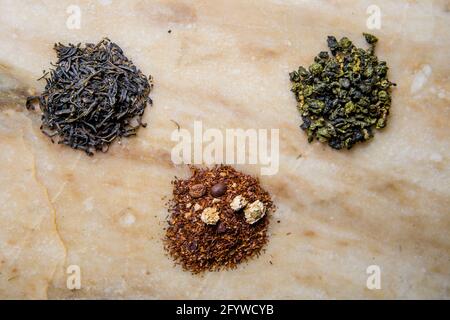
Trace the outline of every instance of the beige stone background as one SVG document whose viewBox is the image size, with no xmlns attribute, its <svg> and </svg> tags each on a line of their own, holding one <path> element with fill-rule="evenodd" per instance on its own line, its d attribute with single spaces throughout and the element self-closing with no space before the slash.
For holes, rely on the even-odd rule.
<svg viewBox="0 0 450 320">
<path fill-rule="evenodd" d="M 53 299 L 94 298 L 287 298 L 450 298 L 450 148 L 449 141 L 450 63 L 450 1 L 302 1 L 298 0 L 96 1 L 0 1 L 0 298 Z M 183 128 L 192 130 L 195 119 L 203 121 L 204 128 L 253 128 L 280 129 L 280 169 L 275 176 L 261 178 L 264 187 L 272 193 L 279 210 L 272 217 L 270 242 L 264 254 L 234 270 L 194 276 L 174 266 L 163 250 L 162 240 L 167 212 L 164 205 L 171 192 L 170 182 L 175 175 L 188 176 L 185 168 L 173 165 L 169 153 L 176 143 L 169 139 L 175 127 L 173 119 Z M 84 153 L 53 144 L 39 130 L 39 114 L 24 110 L 26 96 L 41 91 L 45 83 L 35 81 L 56 57 L 52 49 L 54 42 L 98 42 L 104 35 L 116 42 L 143 72 L 154 76 L 153 105 L 144 115 L 149 127 L 140 130 L 138 137 L 117 142 L 108 153 L 87 157 Z M 390 78 L 399 85 L 394 91 L 392 110 L 387 129 L 377 132 L 374 140 L 351 150 L 338 152 L 318 143 L 308 144 L 300 125 L 287 73 L 302 65 L 309 64 L 317 52 L 326 49 L 326 35 L 346 36 L 363 46 L 362 32 L 366 32 L 367 8 L 373 3 L 381 9 L 381 29 L 372 32 L 381 39 L 376 53 L 391 66 Z M 66 289 L 66 267 L 77 264 L 81 269 L 81 290 Z M 381 290 L 367 290 L 366 267 L 377 264 L 381 270 Z M 68 5 L 78 5 L 81 11 L 81 28 L 73 30 L 66 27 Z M 259 174 L 259 166 L 240 166 L 246 173 Z"/>
</svg>

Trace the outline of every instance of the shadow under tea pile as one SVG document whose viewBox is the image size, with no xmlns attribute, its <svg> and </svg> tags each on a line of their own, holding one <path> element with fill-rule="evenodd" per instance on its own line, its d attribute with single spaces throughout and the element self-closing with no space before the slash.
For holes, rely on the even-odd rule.
<svg viewBox="0 0 450 320">
<path fill-rule="evenodd" d="M 56 136 L 58 143 L 67 145 L 75 149 L 84 150 L 87 154 L 92 155 L 94 151 L 107 151 L 110 145 L 116 138 L 135 135 L 140 126 L 146 127 L 141 121 L 147 102 L 152 102 L 149 96 L 152 86 L 151 77 L 146 78 L 123 53 L 122 49 L 116 44 L 105 38 L 97 44 L 86 44 L 86 46 L 54 44 L 58 59 L 54 69 L 42 76 L 46 81 L 45 89 L 41 96 L 27 98 L 27 108 L 32 108 L 34 101 L 38 100 L 42 115 L 41 131 L 53 140 Z"/>
<path fill-rule="evenodd" d="M 166 250 L 184 269 L 196 273 L 231 268 L 251 257 L 259 255 L 268 240 L 267 233 L 269 222 L 269 216 L 275 209 L 268 192 L 261 188 L 258 179 L 237 171 L 231 167 L 222 165 L 209 169 L 201 169 L 192 167 L 192 176 L 187 180 L 176 179 L 173 183 L 173 199 L 169 202 L 170 208 L 169 224 L 164 241 Z"/>
</svg>

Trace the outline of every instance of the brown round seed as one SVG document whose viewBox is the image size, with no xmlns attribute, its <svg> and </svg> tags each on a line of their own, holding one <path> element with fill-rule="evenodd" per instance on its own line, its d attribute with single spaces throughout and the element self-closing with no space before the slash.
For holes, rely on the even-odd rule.
<svg viewBox="0 0 450 320">
<path fill-rule="evenodd" d="M 211 192 L 210 192 L 212 196 L 216 198 L 221 196 L 226 193 L 227 187 L 224 183 L 222 183 L 220 182 L 211 187 Z"/>
<path fill-rule="evenodd" d="M 220 233 L 224 233 L 227 229 L 224 223 L 222 222 L 220 222 L 217 228 L 217 232 Z"/>
<path fill-rule="evenodd" d="M 198 198 L 202 197 L 205 193 L 206 191 L 206 187 L 202 184 L 197 184 L 192 186 L 191 186 L 189 190 L 189 195 L 194 198 Z"/>
<path fill-rule="evenodd" d="M 198 246 L 197 241 L 195 241 L 191 242 L 188 246 L 188 248 L 190 251 L 194 251 L 196 250 Z"/>
</svg>

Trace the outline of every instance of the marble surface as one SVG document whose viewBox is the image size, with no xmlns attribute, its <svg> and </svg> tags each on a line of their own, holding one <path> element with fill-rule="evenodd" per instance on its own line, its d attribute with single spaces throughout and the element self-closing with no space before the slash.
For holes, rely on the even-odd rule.
<svg viewBox="0 0 450 320">
<path fill-rule="evenodd" d="M 449 142 L 450 64 L 450 5 L 448 1 L 303 1 L 298 0 L 98 1 L 76 1 L 81 10 L 81 29 L 67 29 L 68 8 L 72 1 L 0 1 L 0 298 L 53 299 L 93 298 L 389 298 L 450 298 L 450 147 Z M 169 136 L 175 128 L 173 120 L 191 131 L 195 120 L 202 120 L 205 128 L 280 128 L 280 169 L 275 176 L 260 178 L 263 184 L 273 195 L 278 208 L 270 227 L 270 242 L 264 254 L 235 270 L 194 276 L 174 266 L 163 250 L 162 240 L 167 212 L 164 205 L 171 192 L 170 182 L 174 176 L 187 176 L 186 168 L 172 164 L 169 154 L 174 145 Z M 24 109 L 26 95 L 42 91 L 43 83 L 35 81 L 55 58 L 52 48 L 54 42 L 97 42 L 105 35 L 118 43 L 141 70 L 155 78 L 154 106 L 146 111 L 145 120 L 150 124 L 135 137 L 114 145 L 108 153 L 92 157 L 52 143 L 39 130 L 39 115 Z M 318 143 L 308 144 L 302 131 L 287 73 L 311 61 L 316 53 L 326 48 L 326 35 L 347 36 L 362 46 L 361 32 L 366 32 L 367 7 L 377 4 L 382 12 L 381 28 L 372 32 L 380 38 L 377 54 L 391 65 L 390 78 L 399 85 L 394 91 L 392 110 L 387 129 L 377 133 L 373 141 L 348 151 L 338 152 Z M 80 291 L 66 288 L 66 267 L 79 264 L 82 274 Z M 369 290 L 366 286 L 368 265 L 378 265 L 381 270 L 381 290 Z M 259 166 L 240 166 L 246 172 L 258 174 Z"/>
</svg>

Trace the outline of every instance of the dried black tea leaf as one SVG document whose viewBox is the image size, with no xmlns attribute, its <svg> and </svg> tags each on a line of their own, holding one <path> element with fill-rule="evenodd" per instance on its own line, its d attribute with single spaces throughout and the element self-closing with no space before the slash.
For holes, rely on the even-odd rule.
<svg viewBox="0 0 450 320">
<path fill-rule="evenodd" d="M 375 36 L 364 33 L 364 37 L 369 45 L 368 49 L 357 48 L 346 36 L 339 41 L 333 36 L 328 36 L 327 43 L 331 53 L 323 51 L 318 54 L 308 69 L 301 67 L 297 70 L 289 74 L 292 85 L 291 91 L 295 94 L 298 103 L 297 107 L 304 122 L 300 126 L 307 134 L 310 143 L 315 139 L 326 143 L 334 149 L 351 148 L 355 143 L 366 141 L 373 137 L 373 128 L 378 129 L 385 127 L 391 104 L 391 87 L 396 85 L 387 79 L 388 68 L 385 61 L 379 61 L 374 52 L 378 40 Z"/>
<path fill-rule="evenodd" d="M 31 97 L 27 101 L 27 108 L 31 108 L 31 100 L 38 98 L 40 108 L 42 112 L 42 120 L 41 131 L 52 138 L 57 138 L 58 143 L 67 145 L 75 149 L 81 149 L 91 156 L 96 151 L 106 152 L 113 141 L 118 138 L 135 135 L 139 127 L 147 125 L 141 122 L 147 103 L 152 102 L 149 96 L 152 86 L 152 78 L 147 79 L 125 55 L 120 47 L 105 37 L 98 44 L 72 45 L 55 44 L 54 49 L 57 54 L 57 61 L 52 70 L 43 76 L 46 82 L 45 90 L 39 97 Z"/>
</svg>

